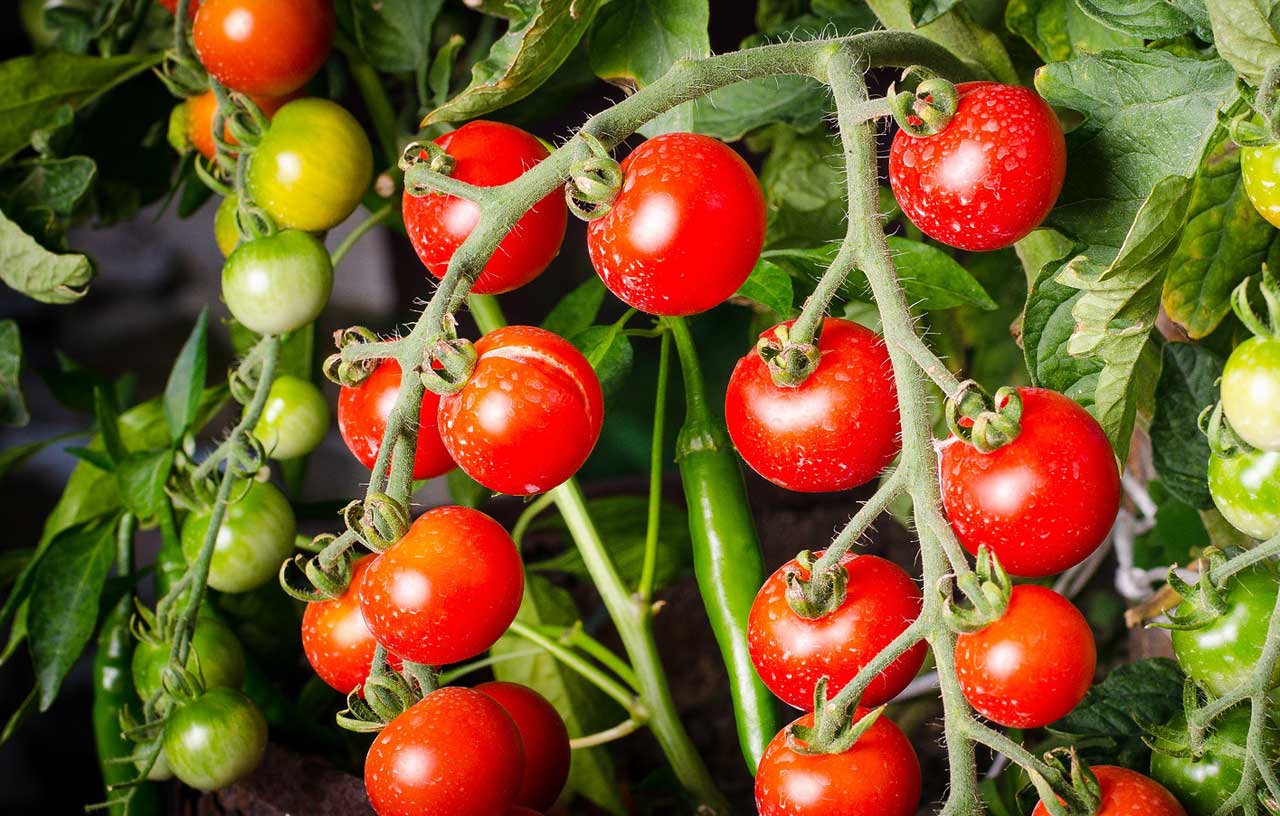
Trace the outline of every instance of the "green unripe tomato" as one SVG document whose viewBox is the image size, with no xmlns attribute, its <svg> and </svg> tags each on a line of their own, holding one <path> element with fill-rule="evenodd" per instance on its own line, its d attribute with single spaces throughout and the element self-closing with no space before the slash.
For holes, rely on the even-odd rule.
<svg viewBox="0 0 1280 816">
<path fill-rule="evenodd" d="M 1228 522 L 1242 532 L 1256 539 L 1266 540 L 1280 533 L 1280 452 L 1266 451 L 1251 451 L 1228 457 L 1211 456 L 1208 469 L 1208 483 L 1215 506 Z"/>
<path fill-rule="evenodd" d="M 1244 147 L 1241 151 L 1241 170 L 1246 193 L 1252 204 L 1262 217 L 1274 225 L 1280 227 L 1280 143 L 1257 147 Z"/>
<path fill-rule="evenodd" d="M 228 258 L 223 268 L 222 283 L 223 298 L 235 319 L 259 335 L 280 334 L 300 328 L 314 321 L 322 313 L 332 291 L 333 270 L 329 254 L 319 240 L 305 232 L 288 230 L 241 244 Z"/>
<path fill-rule="evenodd" d="M 233 495 L 241 498 L 228 507 L 214 545 L 208 580 L 208 585 L 222 592 L 239 593 L 254 589 L 274 579 L 282 563 L 293 552 L 296 532 L 296 520 L 288 502 L 278 489 L 268 483 L 252 481 L 246 491 L 242 484 L 233 488 Z M 211 513 L 207 512 L 190 513 L 183 524 L 181 533 L 182 549 L 188 564 L 193 564 L 197 559 L 210 523 Z"/>
<path fill-rule="evenodd" d="M 223 687 L 238 688 L 243 684 L 245 676 L 245 653 L 234 632 L 225 624 L 213 618 L 199 618 L 194 628 L 186 668 L 202 677 L 206 688 Z M 162 688 L 163 672 L 169 661 L 170 647 L 168 643 L 142 641 L 136 646 L 132 660 L 132 675 L 135 688 L 140 698 L 145 701 Z"/>
<path fill-rule="evenodd" d="M 1221 696 L 1250 681 L 1253 670 L 1260 658 L 1265 644 L 1269 623 L 1279 589 L 1275 574 L 1266 568 L 1253 568 L 1233 576 L 1222 592 L 1228 611 L 1199 629 L 1172 631 L 1172 643 L 1177 660 L 1188 676 L 1217 696 Z M 1279 666 L 1271 685 L 1280 682 Z"/>
<path fill-rule="evenodd" d="M 240 243 L 240 235 L 236 220 L 236 213 L 238 206 L 238 196 L 233 194 L 224 198 L 217 209 L 214 221 L 215 240 L 224 257 L 229 257 Z"/>
<path fill-rule="evenodd" d="M 1233 754 L 1233 749 L 1242 751 L 1246 744 L 1250 721 L 1250 708 L 1243 704 L 1228 711 L 1213 722 L 1202 753 L 1199 757 L 1176 757 L 1156 751 L 1151 755 L 1151 776 L 1169 790 L 1187 810 L 1190 816 L 1213 816 L 1221 805 L 1234 794 L 1242 779 L 1244 758 Z M 1264 736 L 1264 751 L 1274 756 L 1276 745 L 1275 733 L 1268 731 Z M 1186 730 L 1186 719 L 1180 714 L 1168 725 L 1180 730 Z"/>
<path fill-rule="evenodd" d="M 224 788 L 253 771 L 264 755 L 267 742 L 267 723 L 256 705 L 240 691 L 226 688 L 210 689 L 194 700 L 175 709 L 169 716 L 164 728 L 163 747 L 169 765 L 175 776 L 187 785 L 202 791 L 211 791 Z"/>
<path fill-rule="evenodd" d="M 254 435 L 273 458 L 280 460 L 293 459 L 310 453 L 322 442 L 328 430 L 330 420 L 328 405 L 321 390 L 311 382 L 294 376 L 284 375 L 276 379 L 271 386 L 262 414 L 254 429 Z"/>
<path fill-rule="evenodd" d="M 1221 397 L 1224 411 L 1233 429 L 1249 444 L 1264 450 L 1280 450 L 1280 339 L 1253 337 L 1243 342 L 1233 350 L 1224 368 L 1221 384 Z"/>
<path fill-rule="evenodd" d="M 248 188 L 256 204 L 267 212 L 282 229 L 296 229 L 317 232 L 327 230 L 339 224 L 354 210 L 371 181 L 373 170 L 372 149 L 367 136 L 355 118 L 341 106 L 325 99 L 307 98 L 288 103 L 276 113 L 267 132 L 252 155 L 248 169 Z"/>
<path fill-rule="evenodd" d="M 172 779 L 174 775 L 172 770 L 169 766 L 164 750 L 161 748 L 160 752 L 150 770 L 147 774 L 147 780 L 154 782 L 160 782 Z M 135 766 L 140 771 L 142 770 L 143 762 L 135 762 Z"/>
</svg>

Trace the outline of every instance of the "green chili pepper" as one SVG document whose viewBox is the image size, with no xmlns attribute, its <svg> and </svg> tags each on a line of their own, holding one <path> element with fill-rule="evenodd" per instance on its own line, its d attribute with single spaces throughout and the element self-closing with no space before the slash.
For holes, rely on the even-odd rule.
<svg viewBox="0 0 1280 816">
<path fill-rule="evenodd" d="M 752 602 L 765 579 L 764 565 L 740 467 L 723 421 L 713 413 L 706 400 L 699 362 L 686 322 L 679 317 L 665 320 L 674 338 L 681 365 L 686 397 L 686 416 L 677 441 L 677 459 L 687 503 L 695 572 L 702 597 L 729 675 L 740 746 L 753 774 L 763 751 L 779 729 L 777 702 L 758 677 L 747 650 L 747 622 Z"/>
<path fill-rule="evenodd" d="M 105 784 L 109 786 L 129 781 L 137 777 L 137 767 L 127 759 L 135 753 L 136 746 L 121 733 L 120 713 L 127 705 L 137 712 L 140 704 L 132 683 L 131 665 L 134 643 L 129 625 L 133 604 L 133 594 L 127 593 L 105 616 L 100 632 L 94 664 L 94 695 L 92 715 L 95 740 Z M 156 785 L 145 782 L 135 790 L 127 808 L 117 805 L 109 809 L 110 816 L 151 816 L 162 812 L 160 791 Z M 136 521 L 131 514 L 121 519 L 118 535 L 117 564 L 122 575 L 131 570 L 133 537 Z"/>
</svg>

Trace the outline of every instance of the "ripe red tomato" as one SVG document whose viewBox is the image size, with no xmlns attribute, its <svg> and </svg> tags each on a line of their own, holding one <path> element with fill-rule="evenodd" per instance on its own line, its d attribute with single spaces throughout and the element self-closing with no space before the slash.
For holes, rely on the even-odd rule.
<svg viewBox="0 0 1280 816">
<path fill-rule="evenodd" d="M 353 564 L 351 582 L 345 594 L 337 599 L 308 603 L 304 612 L 301 631 L 303 649 L 310 664 L 318 676 L 337 691 L 346 694 L 363 685 L 367 678 L 377 645 L 362 616 L 359 595 L 366 571 L 375 559 L 375 555 L 365 555 Z M 398 657 L 391 656 L 390 663 L 398 669 L 401 663 Z"/>
<path fill-rule="evenodd" d="M 1116 459 L 1103 429 L 1089 413 L 1068 397 L 1047 389 L 1019 388 L 1023 403 L 1020 434 L 1010 443 L 987 454 L 953 437 L 941 446 L 940 467 L 944 509 L 960 541 L 970 553 L 977 553 L 980 545 L 987 545 L 1010 574 L 1026 577 L 1040 577 L 1058 573 L 1084 560 L 1102 543 L 1115 521 L 1120 501 L 1120 480 Z"/>
<path fill-rule="evenodd" d="M 570 478 L 587 459 L 599 437 L 603 419 L 603 398 L 598 378 L 587 359 L 567 341 L 552 332 L 529 326 L 509 326 L 488 333 L 474 345 L 479 357 L 471 377 L 460 391 L 441 398 L 438 420 L 441 439 L 452 458 L 472 478 L 489 489 L 509 495 L 529 495 L 549 490 Z"/>
<path fill-rule="evenodd" d="M 1092 766 L 1092 770 L 1098 780 L 1101 793 L 1101 804 L 1096 816 L 1186 816 L 1186 812 L 1171 793 L 1158 783 L 1137 772 L 1117 766 Z M 1048 810 L 1043 803 L 1038 803 L 1032 816 L 1049 816 Z"/>
<path fill-rule="evenodd" d="M 201 62 L 213 77 L 230 89 L 252 95 L 283 96 L 303 86 L 324 64 L 332 45 L 335 29 L 335 16 L 332 0 L 204 0 L 193 26 L 194 45 Z"/>
<path fill-rule="evenodd" d="M 158 0 L 158 3 L 172 14 L 176 14 L 178 4 L 178 0 Z M 200 0 L 191 0 L 188 9 L 188 16 L 194 20 L 200 7 Z"/>
<path fill-rule="evenodd" d="M 1066 150 L 1062 128 L 1049 105 L 1030 88 L 987 82 L 972 82 L 956 85 L 960 97 L 957 111 L 944 130 L 932 136 L 914 137 L 901 130 L 894 135 L 889 160 L 889 177 L 893 194 L 910 221 L 933 239 L 957 248 L 974 251 L 996 250 L 1013 244 L 1039 226 L 1055 204 L 1065 178 Z"/>
<path fill-rule="evenodd" d="M 915 816 L 921 794 L 921 773 L 918 760 L 910 742 L 895 724 L 882 715 L 857 741 L 850 750 L 840 754 L 804 754 L 793 751 L 787 744 L 787 728 L 780 731 L 767 747 L 757 770 L 755 794 L 758 816 Z M 811 727 L 814 715 L 808 714 L 796 722 Z M 860 708 L 857 717 L 868 713 Z"/>
<path fill-rule="evenodd" d="M 400 365 L 396 360 L 389 358 L 380 363 L 370 376 L 357 386 L 343 386 L 340 391 L 337 413 L 340 434 L 350 451 L 365 467 L 372 468 L 375 464 L 386 429 L 387 420 L 396 401 L 401 379 Z M 413 477 L 418 480 L 440 476 L 455 466 L 443 444 L 436 426 L 436 417 L 440 400 L 438 395 L 428 390 L 423 395 L 415 454 Z"/>
<path fill-rule="evenodd" d="M 527 212 L 498 246 L 471 291 L 478 294 L 500 294 L 525 285 L 542 273 L 560 250 L 567 224 L 567 207 L 559 190 L 548 194 Z M 450 177 L 478 186 L 491 187 L 510 182 L 550 154 L 537 138 L 517 127 L 478 119 L 434 140 L 457 162 Z M 440 194 L 414 196 L 406 191 L 403 197 L 403 219 L 412 244 L 428 270 L 438 278 L 444 276 L 451 257 L 475 227 L 480 213 L 477 204 L 457 197 Z"/>
<path fill-rule="evenodd" d="M 799 387 L 782 387 L 773 383 L 766 363 L 754 349 L 737 362 L 726 392 L 725 413 L 729 433 L 740 454 L 751 468 L 775 484 L 794 491 L 815 492 L 851 489 L 872 479 L 890 463 L 900 449 L 896 388 L 887 351 L 880 336 L 858 324 L 838 318 L 825 318 L 818 344 L 822 357 L 817 369 Z M 761 336 L 772 336 L 773 328 Z"/>
<path fill-rule="evenodd" d="M 488 649 L 507 630 L 520 606 L 524 585 L 523 567 L 513 540 L 504 528 L 486 514 L 464 507 L 451 506 L 432 509 L 419 517 L 400 540 L 369 565 L 358 593 L 364 620 L 378 642 L 403 659 L 431 665 L 449 664 L 470 658 Z"/>
<path fill-rule="evenodd" d="M 449 686 L 432 692 L 384 727 L 369 750 L 365 765 L 365 785 L 371 803 L 378 816 L 492 816 L 506 812 L 514 803 L 524 766 L 524 752 L 516 725 L 496 701 L 474 690 Z"/>
<path fill-rule="evenodd" d="M 565 723 L 553 705 L 534 689 L 519 684 L 506 682 L 490 682 L 476 686 L 475 690 L 484 693 L 499 703 L 513 719 L 521 736 L 526 761 L 522 782 L 516 800 L 519 804 L 537 809 L 548 809 L 559 796 L 568 778 L 571 755 L 569 735 Z"/>
<path fill-rule="evenodd" d="M 978 632 L 958 636 L 955 657 L 957 677 L 967 701 L 986 718 L 1006 727 L 1031 728 L 1044 726 L 1066 716 L 1083 698 L 1091 685 L 1096 665 L 1096 650 L 1093 635 L 1085 618 L 1070 601 L 1051 589 L 1034 585 L 1015 586 L 1006 612 L 1002 617 Z"/>
<path fill-rule="evenodd" d="M 832 614 L 813 620 L 800 617 L 786 603 L 786 573 L 802 571 L 793 559 L 768 577 L 752 605 L 748 622 L 748 644 L 752 661 L 765 685 L 778 697 L 798 709 L 813 710 L 815 684 L 824 676 L 829 678 L 829 694 L 835 695 L 872 659 L 919 616 L 923 597 L 915 582 L 898 566 L 877 556 L 847 556 L 842 562 L 849 575 L 845 602 Z M 918 673 L 926 654 L 926 644 L 920 641 L 901 656 L 869 683 L 860 703 L 868 708 L 884 704 L 901 692 Z"/>
<path fill-rule="evenodd" d="M 218 107 L 217 98 L 211 90 L 186 100 L 186 135 L 192 146 L 208 159 L 213 160 L 216 155 L 216 146 L 213 135 L 213 120 Z M 296 92 L 281 97 L 261 96 L 252 97 L 253 101 L 269 120 L 285 104 L 298 96 Z M 228 128 L 224 128 L 224 137 L 234 145 L 236 141 L 231 135 Z"/>
<path fill-rule="evenodd" d="M 611 292 L 629 305 L 655 315 L 689 315 L 710 309 L 734 294 L 750 274 L 763 246 L 766 213 L 763 194 L 754 173 L 739 155 L 720 141 L 693 133 L 669 133 L 646 140 L 623 160 L 624 185 L 608 213 L 588 224 L 588 247 L 593 266 Z"/>
</svg>

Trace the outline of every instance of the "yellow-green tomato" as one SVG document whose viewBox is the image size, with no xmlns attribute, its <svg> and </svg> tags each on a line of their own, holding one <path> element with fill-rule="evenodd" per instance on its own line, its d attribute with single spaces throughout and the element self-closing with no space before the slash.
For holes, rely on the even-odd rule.
<svg viewBox="0 0 1280 816">
<path fill-rule="evenodd" d="M 248 188 L 255 202 L 271 216 L 279 227 L 317 232 L 327 230 L 342 222 L 355 208 L 369 185 L 373 174 L 372 150 L 367 136 L 355 118 L 341 106 L 325 99 L 307 98 L 291 102 L 280 108 L 251 158 L 248 170 Z"/>
<path fill-rule="evenodd" d="M 1280 532 L 1280 452 L 1268 451 L 1250 451 L 1227 457 L 1211 456 L 1208 471 L 1208 483 L 1214 503 L 1225 519 L 1240 531 L 1254 538 L 1262 540 L 1271 538 Z"/>
<path fill-rule="evenodd" d="M 235 194 L 224 198 L 217 209 L 214 221 L 215 240 L 224 257 L 229 257 L 241 241 L 236 219 L 236 213 L 238 206 L 238 198 Z"/>
<path fill-rule="evenodd" d="M 276 378 L 271 387 L 262 414 L 254 429 L 254 434 L 269 455 L 278 460 L 294 459 L 310 453 L 322 442 L 329 428 L 329 408 L 321 390 L 311 382 L 291 375 Z"/>
<path fill-rule="evenodd" d="M 1280 227 L 1280 143 L 1257 147 L 1244 147 L 1241 151 L 1241 170 L 1246 193 L 1256 210 L 1271 224 Z"/>
<path fill-rule="evenodd" d="M 1249 444 L 1264 450 L 1280 450 L 1280 339 L 1253 337 L 1239 344 L 1232 352 L 1224 368 L 1221 384 L 1221 398 L 1224 411 L 1233 429 Z"/>
<path fill-rule="evenodd" d="M 227 259 L 223 267 L 222 286 L 223 299 L 234 318 L 252 331 L 265 335 L 280 334 L 300 328 L 314 321 L 322 313 L 332 291 L 333 269 L 329 254 L 321 242 L 310 234 L 295 230 L 287 230 L 240 244 Z"/>
<path fill-rule="evenodd" d="M 252 481 L 247 485 L 238 485 L 233 488 L 233 498 L 239 499 L 228 507 L 215 541 L 208 579 L 208 585 L 222 592 L 239 593 L 254 589 L 274 579 L 282 563 L 292 552 L 295 544 L 296 522 L 292 509 L 282 493 L 269 483 Z M 181 534 L 183 552 L 188 564 L 195 564 L 210 525 L 211 515 L 208 511 L 191 513 L 183 523 Z"/>
<path fill-rule="evenodd" d="M 241 692 L 226 688 L 215 688 L 207 691 L 198 698 L 175 709 L 166 720 L 163 736 L 163 746 L 171 771 L 185 784 L 202 791 L 211 791 L 224 788 L 253 771 L 264 755 L 267 742 L 267 722 L 255 704 Z"/>
</svg>

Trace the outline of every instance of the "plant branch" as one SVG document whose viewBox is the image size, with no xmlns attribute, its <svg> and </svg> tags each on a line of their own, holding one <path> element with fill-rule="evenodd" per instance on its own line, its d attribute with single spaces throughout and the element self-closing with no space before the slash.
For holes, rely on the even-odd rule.
<svg viewBox="0 0 1280 816">
<path fill-rule="evenodd" d="M 669 332 L 663 332 L 660 343 L 659 366 L 657 377 L 651 447 L 649 491 L 646 535 L 642 571 L 636 593 L 643 602 L 651 601 L 655 579 L 662 498 L 662 490 L 665 441 L 665 418 L 670 366 L 671 337 Z"/>
<path fill-rule="evenodd" d="M 644 719 L 644 709 L 642 704 L 631 691 L 593 664 L 557 641 L 521 621 L 517 620 L 511 624 L 510 631 L 515 634 L 539 646 L 546 652 L 591 683 L 615 701 L 634 718 Z"/>
<path fill-rule="evenodd" d="M 375 227 L 385 221 L 393 211 L 396 202 L 388 202 L 374 211 L 352 230 L 331 253 L 331 262 L 335 269 L 362 237 Z"/>
</svg>

